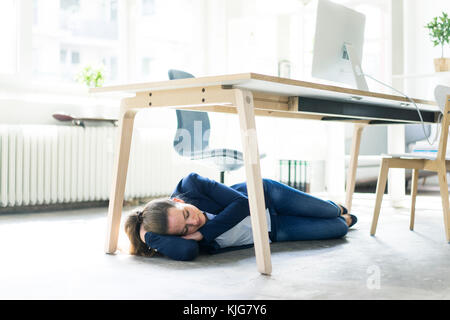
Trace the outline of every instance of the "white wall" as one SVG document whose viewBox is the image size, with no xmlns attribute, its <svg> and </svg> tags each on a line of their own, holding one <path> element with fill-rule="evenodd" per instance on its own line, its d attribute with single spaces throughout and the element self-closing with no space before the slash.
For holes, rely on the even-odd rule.
<svg viewBox="0 0 450 320">
<path fill-rule="evenodd" d="M 450 1 L 446 0 L 408 0 L 404 2 L 405 13 L 404 11 L 404 28 L 405 32 L 404 51 L 405 58 L 404 63 L 404 71 L 406 75 L 426 74 L 430 74 L 434 73 L 433 59 L 441 57 L 441 50 L 440 46 L 434 48 L 428 34 L 428 30 L 424 26 L 436 16 L 440 16 L 444 12 L 450 13 Z M 423 98 L 433 99 L 433 91 L 435 84 L 440 83 L 450 85 L 450 77 L 435 76 L 437 77 L 417 77 L 405 79 L 405 90 L 416 97 Z M 450 45 L 445 45 L 444 54 L 446 57 L 450 57 Z"/>
</svg>

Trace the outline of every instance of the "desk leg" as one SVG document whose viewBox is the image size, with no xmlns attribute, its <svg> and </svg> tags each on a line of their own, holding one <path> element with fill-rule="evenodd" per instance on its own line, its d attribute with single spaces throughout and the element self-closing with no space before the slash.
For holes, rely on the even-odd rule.
<svg viewBox="0 0 450 320">
<path fill-rule="evenodd" d="M 361 138 L 362 133 L 363 129 L 367 124 L 355 123 L 354 127 L 350 159 L 347 175 L 346 196 L 346 207 L 349 213 L 351 212 L 352 200 L 353 195 L 355 187 L 356 173 L 360 146 Z"/>
<path fill-rule="evenodd" d="M 253 96 L 251 92 L 246 90 L 235 89 L 235 95 L 239 118 L 245 167 L 247 182 L 247 187 L 254 243 L 257 266 L 260 273 L 270 275 L 272 270 L 268 232 L 265 210 L 265 205 L 260 163 L 255 120 Z"/>
<path fill-rule="evenodd" d="M 134 121 L 136 110 L 129 110 L 121 111 L 121 117 L 119 123 L 119 137 L 118 146 L 116 155 L 109 204 L 107 223 L 107 235 L 105 247 L 105 252 L 113 254 L 117 249 L 118 238 L 119 234 L 120 222 L 122 212 L 127 173 Z M 124 100 L 122 103 L 122 109 L 125 103 Z"/>
</svg>

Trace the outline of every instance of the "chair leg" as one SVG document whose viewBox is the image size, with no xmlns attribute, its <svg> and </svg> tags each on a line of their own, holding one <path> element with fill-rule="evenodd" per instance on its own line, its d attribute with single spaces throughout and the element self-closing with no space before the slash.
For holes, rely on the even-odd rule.
<svg viewBox="0 0 450 320">
<path fill-rule="evenodd" d="M 382 159 L 381 167 L 380 168 L 376 191 L 376 199 L 371 228 L 370 234 L 373 235 L 371 236 L 375 235 L 378 219 L 381 207 L 382 197 L 383 197 L 386 186 L 387 179 L 389 167 L 389 159 Z"/>
<path fill-rule="evenodd" d="M 450 230 L 449 213 L 450 209 L 449 202 L 448 183 L 447 182 L 445 162 L 444 161 L 444 165 L 439 166 L 438 171 L 438 176 L 440 188 L 441 198 L 443 210 L 444 223 L 446 236 L 446 240 L 450 243 Z"/>
<path fill-rule="evenodd" d="M 414 230 L 415 212 L 416 197 L 417 193 L 418 185 L 419 169 L 413 169 L 413 171 L 411 183 L 411 205 L 410 226 L 410 230 Z"/>
</svg>

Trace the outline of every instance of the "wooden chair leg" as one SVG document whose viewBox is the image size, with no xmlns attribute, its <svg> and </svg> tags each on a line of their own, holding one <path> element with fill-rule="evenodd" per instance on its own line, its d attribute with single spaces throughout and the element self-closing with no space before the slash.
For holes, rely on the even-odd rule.
<svg viewBox="0 0 450 320">
<path fill-rule="evenodd" d="M 450 231 L 449 210 L 450 212 L 449 199 L 448 186 L 446 172 L 445 161 L 443 166 L 442 164 L 438 169 L 438 179 L 439 181 L 441 198 L 443 210 L 444 223 L 446 236 L 446 240 L 450 243 Z"/>
<path fill-rule="evenodd" d="M 119 137 L 118 146 L 115 161 L 109 205 L 107 220 L 107 233 L 105 247 L 105 253 L 115 253 L 117 246 L 123 203 L 126 181 L 129 158 L 132 136 L 135 115 L 137 111 L 133 110 L 129 110 L 122 113 L 119 123 Z"/>
<path fill-rule="evenodd" d="M 410 226 L 410 230 L 414 230 L 415 212 L 416 197 L 417 193 L 418 185 L 419 169 L 413 169 L 413 171 L 411 183 L 411 205 Z"/>
<path fill-rule="evenodd" d="M 247 181 L 248 197 L 251 215 L 251 220 L 257 266 L 260 273 L 270 275 L 272 270 L 268 232 L 265 210 L 265 206 L 264 195 L 261 172 L 255 121 L 253 96 L 251 91 L 235 89 L 236 104 L 239 118 L 245 167 Z"/>
<path fill-rule="evenodd" d="M 379 215 L 381 207 L 382 197 L 383 197 L 386 186 L 387 179 L 389 167 L 389 159 L 382 159 L 377 185 L 376 192 L 376 199 L 371 228 L 370 234 L 373 235 L 371 236 L 375 235 Z"/>
</svg>

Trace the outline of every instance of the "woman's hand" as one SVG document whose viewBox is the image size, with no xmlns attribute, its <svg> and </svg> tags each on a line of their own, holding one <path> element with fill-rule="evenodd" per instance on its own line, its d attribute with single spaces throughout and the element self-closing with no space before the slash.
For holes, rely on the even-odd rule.
<svg viewBox="0 0 450 320">
<path fill-rule="evenodd" d="M 193 233 L 181 237 L 188 240 L 194 240 L 199 241 L 203 239 L 203 236 L 201 232 L 197 231 Z"/>
</svg>

